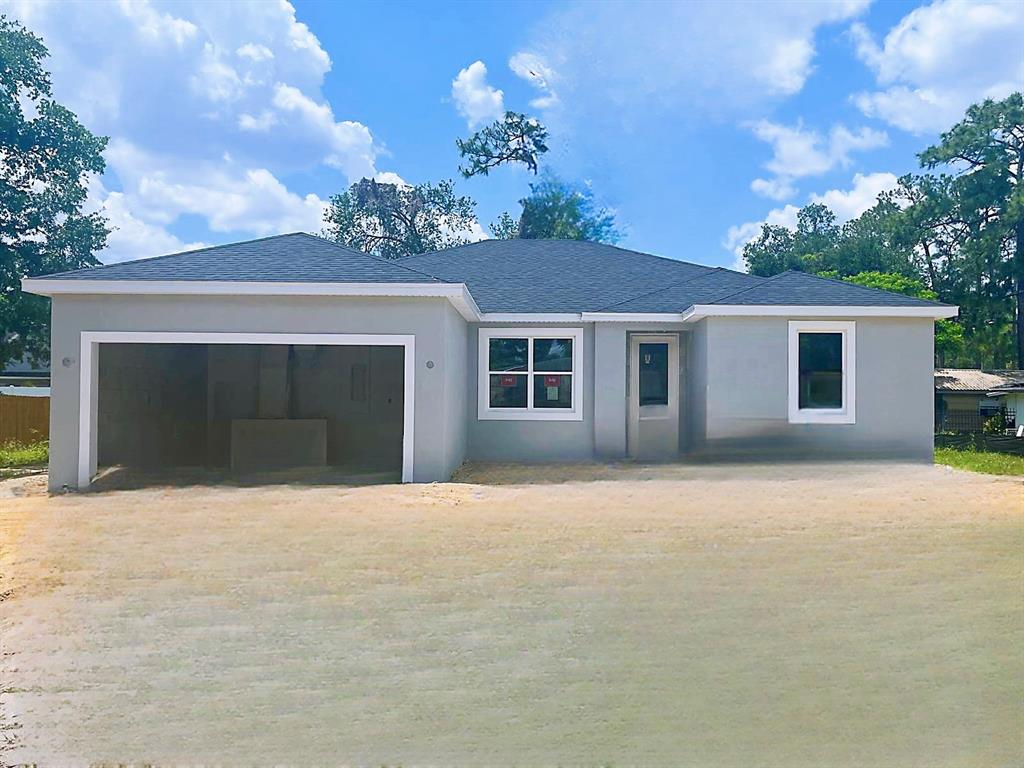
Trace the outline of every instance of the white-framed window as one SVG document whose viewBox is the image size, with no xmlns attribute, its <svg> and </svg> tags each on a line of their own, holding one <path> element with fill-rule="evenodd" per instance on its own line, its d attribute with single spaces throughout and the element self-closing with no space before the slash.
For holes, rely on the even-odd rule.
<svg viewBox="0 0 1024 768">
<path fill-rule="evenodd" d="M 582 420 L 582 355 L 583 333 L 581 328 L 521 328 L 480 328 L 479 333 L 478 374 L 478 417 L 482 420 Z"/>
<path fill-rule="evenodd" d="M 852 321 L 790 321 L 788 345 L 788 411 L 790 423 L 852 424 L 856 422 L 856 323 Z"/>
</svg>

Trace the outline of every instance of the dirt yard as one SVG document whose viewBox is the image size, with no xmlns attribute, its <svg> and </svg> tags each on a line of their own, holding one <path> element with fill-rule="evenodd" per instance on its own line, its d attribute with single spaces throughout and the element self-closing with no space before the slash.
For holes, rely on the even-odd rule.
<svg viewBox="0 0 1024 768">
<path fill-rule="evenodd" d="M 68 766 L 88 763 L 449 765 L 928 766 L 1010 766 L 1024 763 L 1024 488 L 1020 480 L 968 474 L 942 466 L 826 465 L 819 466 L 471 468 L 452 484 L 370 487 L 173 487 L 46 497 L 40 477 L 0 483 L 0 623 L 4 761 Z"/>
</svg>

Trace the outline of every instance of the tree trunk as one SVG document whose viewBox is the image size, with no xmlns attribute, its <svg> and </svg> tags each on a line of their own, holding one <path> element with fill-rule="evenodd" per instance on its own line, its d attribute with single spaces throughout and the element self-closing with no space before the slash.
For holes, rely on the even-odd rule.
<svg viewBox="0 0 1024 768">
<path fill-rule="evenodd" d="M 1013 281 L 1015 292 L 1015 316 L 1017 369 L 1024 369 L 1024 218 L 1016 224 L 1016 239 L 1013 265 Z"/>
</svg>

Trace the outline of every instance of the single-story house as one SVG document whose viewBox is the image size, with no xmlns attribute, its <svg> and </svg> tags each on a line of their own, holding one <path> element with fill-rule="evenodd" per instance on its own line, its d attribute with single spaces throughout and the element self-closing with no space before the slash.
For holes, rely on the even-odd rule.
<svg viewBox="0 0 1024 768">
<path fill-rule="evenodd" d="M 1013 411 L 1012 404 L 988 394 L 993 390 L 1024 382 L 1024 370 L 996 370 L 936 368 L 934 373 L 935 391 L 935 427 L 937 431 L 980 431 L 985 420 L 1002 412 L 1007 405 Z"/>
<path fill-rule="evenodd" d="M 1001 386 L 987 393 L 987 397 L 997 401 L 1012 420 L 1013 428 L 1018 431 L 1024 426 L 1024 375 L 1015 383 L 1009 383 Z"/>
<path fill-rule="evenodd" d="M 304 463 L 392 469 L 402 481 L 444 481 L 465 460 L 538 462 L 604 459 L 675 460 L 682 457 L 891 457 L 930 461 L 932 450 L 933 321 L 957 314 L 955 307 L 794 272 L 764 278 L 589 242 L 495 239 L 389 262 L 307 234 L 297 233 L 24 280 L 24 290 L 52 297 L 52 397 L 50 485 L 88 487 L 99 466 L 137 462 L 245 467 Z"/>
</svg>

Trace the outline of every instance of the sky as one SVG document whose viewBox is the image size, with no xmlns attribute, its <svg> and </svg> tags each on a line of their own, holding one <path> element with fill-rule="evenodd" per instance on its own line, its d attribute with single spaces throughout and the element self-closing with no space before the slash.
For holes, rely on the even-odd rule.
<svg viewBox="0 0 1024 768">
<path fill-rule="evenodd" d="M 455 178 L 458 192 L 474 197 L 481 226 L 470 234 L 479 239 L 503 210 L 515 214 L 534 177 L 523 168 L 501 168 L 487 177 L 460 180 L 455 142 L 509 110 L 535 115 L 551 130 L 545 170 L 591 189 L 599 203 L 615 212 L 624 247 L 715 266 L 742 267 L 737 254 L 764 222 L 793 225 L 799 206 L 824 201 L 842 221 L 857 216 L 902 174 L 917 170 L 916 155 L 959 119 L 971 103 L 1024 89 L 1024 2 L 995 0 L 912 2 L 540 2 L 196 2 L 0 0 L 0 10 L 41 36 L 49 49 L 54 95 L 96 134 L 109 136 L 105 174 L 90 181 L 88 207 L 104 211 L 114 229 L 100 260 L 114 262 L 292 231 L 319 232 L 327 200 L 363 177 L 411 184 Z"/>
</svg>

